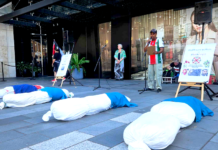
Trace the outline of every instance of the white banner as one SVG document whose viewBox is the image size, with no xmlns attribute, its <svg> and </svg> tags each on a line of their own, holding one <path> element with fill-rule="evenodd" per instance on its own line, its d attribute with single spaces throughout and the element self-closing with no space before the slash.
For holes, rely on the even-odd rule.
<svg viewBox="0 0 218 150">
<path fill-rule="evenodd" d="M 56 76 L 61 77 L 59 76 L 64 77 L 66 75 L 67 71 L 71 58 L 72 54 L 65 54 L 67 55 L 63 55 L 61 59 L 60 65 L 59 66 L 58 71 Z"/>
<path fill-rule="evenodd" d="M 214 42 L 214 44 L 210 44 L 194 45 L 187 45 L 184 53 L 182 65 L 179 77 L 179 82 L 198 82 L 202 83 L 210 81 L 209 80 L 212 64 L 214 56 L 214 53 L 216 45 Z"/>
</svg>

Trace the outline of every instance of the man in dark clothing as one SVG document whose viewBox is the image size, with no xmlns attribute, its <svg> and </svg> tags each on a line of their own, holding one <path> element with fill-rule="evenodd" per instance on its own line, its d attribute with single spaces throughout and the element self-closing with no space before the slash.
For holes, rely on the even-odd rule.
<svg viewBox="0 0 218 150">
<path fill-rule="evenodd" d="M 170 67 L 172 67 L 172 71 L 174 72 L 174 76 L 178 77 L 179 76 L 182 65 L 182 63 L 180 63 L 178 59 L 174 59 L 172 63 L 171 62 Z"/>
<path fill-rule="evenodd" d="M 57 48 L 55 51 L 55 53 L 53 59 L 52 66 L 54 67 L 53 72 L 54 70 L 54 77 L 56 77 L 57 72 L 61 61 L 61 57 L 60 50 Z M 51 81 L 54 82 L 57 80 L 55 79 L 53 80 Z"/>
</svg>

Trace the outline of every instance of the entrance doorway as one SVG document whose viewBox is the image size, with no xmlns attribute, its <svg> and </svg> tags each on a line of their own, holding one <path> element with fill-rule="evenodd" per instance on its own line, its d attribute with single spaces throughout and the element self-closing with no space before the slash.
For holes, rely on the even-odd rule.
<svg viewBox="0 0 218 150">
<path fill-rule="evenodd" d="M 38 71 L 37 71 L 35 76 L 47 76 L 48 74 L 47 67 L 48 69 L 48 57 L 47 42 L 47 38 L 46 36 L 42 36 L 42 41 L 41 43 L 40 37 L 41 36 L 37 35 L 32 34 L 31 40 L 31 44 L 32 58 L 33 66 L 38 68 Z"/>
</svg>

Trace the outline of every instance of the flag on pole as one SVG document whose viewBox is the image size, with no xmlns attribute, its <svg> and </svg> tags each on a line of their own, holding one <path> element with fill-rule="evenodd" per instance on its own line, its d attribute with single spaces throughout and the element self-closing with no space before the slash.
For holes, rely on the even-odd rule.
<svg viewBox="0 0 218 150">
<path fill-rule="evenodd" d="M 65 55 L 64 54 L 60 47 L 58 45 L 54 39 L 53 44 L 53 54 L 52 52 L 53 56 L 55 53 L 55 49 L 59 49 L 61 56 Z"/>
</svg>

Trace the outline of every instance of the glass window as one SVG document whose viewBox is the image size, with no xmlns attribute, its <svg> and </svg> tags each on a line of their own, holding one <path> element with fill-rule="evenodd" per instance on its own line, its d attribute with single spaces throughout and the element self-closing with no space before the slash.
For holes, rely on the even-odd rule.
<svg viewBox="0 0 218 150">
<path fill-rule="evenodd" d="M 109 22 L 105 23 L 99 24 L 99 30 L 100 46 L 100 50 L 102 54 L 101 60 L 102 72 L 102 76 L 106 78 L 112 77 L 111 76 L 111 22 Z M 101 48 L 105 46 L 105 45 L 107 46 L 103 49 Z"/>
<path fill-rule="evenodd" d="M 34 60 L 34 66 L 35 66 L 40 68 L 39 72 L 36 73 L 40 74 L 37 76 L 46 75 L 48 74 L 47 69 L 48 62 L 48 58 L 47 43 L 47 39 L 45 38 L 42 39 L 42 47 L 41 46 L 39 36 L 38 38 L 34 37 L 36 38 L 32 39 L 31 40 L 32 56 Z M 42 50 L 40 49 L 42 48 Z"/>
<path fill-rule="evenodd" d="M 147 41 L 150 37 L 150 30 L 154 28 L 157 29 L 157 37 L 163 39 L 165 45 L 164 49 L 163 58 L 163 67 L 167 66 L 171 63 L 173 58 L 179 59 L 180 62 L 184 58 L 182 57 L 184 49 L 187 44 L 196 44 L 197 40 L 200 45 L 202 38 L 202 25 L 199 26 L 194 24 L 194 8 L 188 8 L 190 9 L 176 10 L 178 11 L 170 10 L 156 13 L 148 14 L 142 16 L 132 17 L 132 27 L 131 48 L 132 62 L 131 66 L 132 70 L 132 77 L 134 76 L 133 74 L 144 70 L 145 64 L 142 60 L 143 60 L 143 49 Z M 214 4 L 213 7 L 214 7 L 212 12 L 213 16 L 213 22 L 208 25 L 205 25 L 205 31 L 204 35 L 205 43 L 218 43 L 218 34 L 217 30 L 218 24 L 218 4 Z M 215 53 L 218 53 L 218 48 L 217 46 Z M 147 63 L 148 65 L 148 56 L 147 58 Z"/>
</svg>

